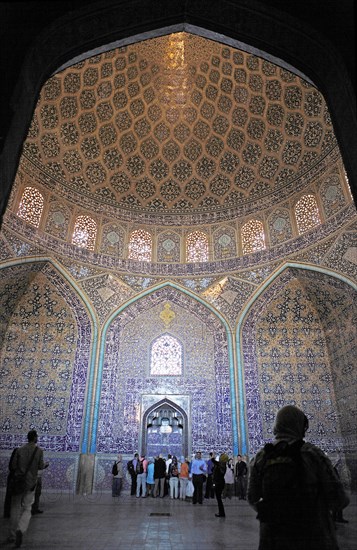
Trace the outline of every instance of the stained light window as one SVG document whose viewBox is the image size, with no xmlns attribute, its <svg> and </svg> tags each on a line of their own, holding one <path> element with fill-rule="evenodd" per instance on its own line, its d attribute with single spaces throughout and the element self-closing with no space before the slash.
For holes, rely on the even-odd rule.
<svg viewBox="0 0 357 550">
<path fill-rule="evenodd" d="M 182 375 L 182 347 L 179 341 L 169 334 L 164 334 L 154 341 L 151 348 L 151 356 L 150 375 Z"/>
<path fill-rule="evenodd" d="M 91 217 L 83 215 L 79 215 L 76 220 L 72 238 L 72 243 L 80 247 L 89 249 L 90 250 L 94 250 L 95 243 L 97 231 L 97 224 Z"/>
<path fill-rule="evenodd" d="M 143 230 L 136 230 L 132 232 L 129 243 L 128 259 L 143 261 L 151 261 L 152 257 L 152 239 L 151 234 Z"/>
<path fill-rule="evenodd" d="M 247 254 L 261 250 L 265 249 L 265 237 L 263 223 L 258 220 L 251 220 L 244 224 L 241 230 L 243 251 L 243 254 Z"/>
<path fill-rule="evenodd" d="M 201 262 L 208 261 L 209 257 L 208 236 L 204 233 L 199 231 L 195 231 L 187 234 L 186 245 L 186 262 Z"/>
<path fill-rule="evenodd" d="M 320 224 L 321 222 L 318 208 L 316 200 L 314 195 L 311 194 L 302 196 L 295 206 L 295 215 L 298 231 L 300 234 Z"/>
<path fill-rule="evenodd" d="M 39 228 L 39 225 L 44 205 L 44 199 L 42 195 L 36 188 L 32 187 L 26 187 L 22 195 L 20 203 L 18 208 L 17 215 L 33 225 Z"/>
</svg>

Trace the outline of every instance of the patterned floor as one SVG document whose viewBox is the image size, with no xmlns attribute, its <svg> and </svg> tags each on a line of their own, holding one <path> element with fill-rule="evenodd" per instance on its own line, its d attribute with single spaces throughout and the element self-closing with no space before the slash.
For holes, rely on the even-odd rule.
<svg viewBox="0 0 357 550">
<path fill-rule="evenodd" d="M 204 501 L 203 505 L 193 505 L 189 502 L 164 498 L 138 498 L 125 495 L 114 499 L 108 494 L 85 496 L 75 496 L 71 494 L 42 493 L 41 506 L 45 513 L 31 517 L 30 528 L 24 537 L 22 548 L 29 550 L 77 549 L 90 550 L 112 550 L 116 549 L 135 550 L 256 550 L 258 546 L 258 524 L 254 512 L 245 501 L 241 501 L 235 497 L 230 500 L 225 500 L 226 518 L 216 518 L 217 508 L 216 501 L 212 499 Z M 353 495 L 350 505 L 343 514 L 350 523 L 336 526 L 340 550 L 355 550 L 357 541 L 357 497 Z M 9 520 L 0 518 L 0 548 L 13 548 L 14 544 L 6 544 Z"/>
</svg>

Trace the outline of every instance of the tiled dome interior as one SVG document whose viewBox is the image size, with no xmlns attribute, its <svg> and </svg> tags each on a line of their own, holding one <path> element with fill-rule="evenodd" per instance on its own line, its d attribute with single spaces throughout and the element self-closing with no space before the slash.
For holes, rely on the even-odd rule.
<svg viewBox="0 0 357 550">
<path fill-rule="evenodd" d="M 125 46 L 82 61 L 51 77 L 42 89 L 24 148 L 24 155 L 56 180 L 82 196 L 124 211 L 169 214 L 204 212 L 208 213 L 231 210 L 254 204 L 258 209 L 267 196 L 289 186 L 293 192 L 295 180 L 319 162 L 336 144 L 329 114 L 322 95 L 311 84 L 290 72 L 252 54 L 189 33 L 177 33 Z"/>
</svg>

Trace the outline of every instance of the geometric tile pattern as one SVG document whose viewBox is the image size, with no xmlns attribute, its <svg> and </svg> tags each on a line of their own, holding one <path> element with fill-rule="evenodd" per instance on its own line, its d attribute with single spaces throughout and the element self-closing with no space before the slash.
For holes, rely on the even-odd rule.
<svg viewBox="0 0 357 550">
<path fill-rule="evenodd" d="M 166 395 L 170 400 L 175 401 L 175 395 L 189 395 L 191 408 L 187 415 L 191 418 L 192 448 L 208 452 L 213 448 L 232 450 L 232 444 L 228 357 L 226 332 L 218 319 L 205 307 L 175 289 L 165 287 L 145 297 L 139 299 L 128 307 L 112 322 L 107 334 L 101 391 L 100 412 L 97 448 L 99 452 L 120 452 L 132 454 L 137 448 L 140 426 L 140 417 L 145 411 L 140 412 L 141 394 Z M 181 376 L 151 376 L 150 371 L 150 356 L 148 352 L 153 341 L 165 332 L 179 339 L 183 347 L 183 371 Z M 176 314 L 168 330 L 160 316 L 166 302 L 171 303 L 171 310 Z"/>
<path fill-rule="evenodd" d="M 352 373 L 357 344 L 355 319 L 357 300 L 357 294 L 345 283 L 322 273 L 287 268 L 256 301 L 244 321 L 242 331 L 244 370 L 250 452 L 254 453 L 265 442 L 271 439 L 274 417 L 279 408 L 287 404 L 294 404 L 303 408 L 310 420 L 309 440 L 329 451 L 344 447 L 350 451 L 356 442 L 355 409 L 356 380 Z M 336 310 L 338 306 L 340 328 L 336 329 Z"/>
<path fill-rule="evenodd" d="M 91 329 L 88 317 L 80 300 L 51 265 L 39 262 L 35 264 L 29 264 L 1 269 L 2 318 L 1 325 L 5 328 L 2 332 L 1 373 L 0 379 L 1 411 L 0 440 L 4 449 L 19 445 L 30 428 L 38 429 L 43 443 L 49 451 L 79 451 L 91 340 Z"/>
</svg>

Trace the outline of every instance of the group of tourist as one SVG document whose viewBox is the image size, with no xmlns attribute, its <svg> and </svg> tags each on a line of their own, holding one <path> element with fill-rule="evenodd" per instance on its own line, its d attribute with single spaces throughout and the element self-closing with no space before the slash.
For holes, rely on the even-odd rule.
<svg viewBox="0 0 357 550">
<path fill-rule="evenodd" d="M 194 504 L 202 504 L 204 498 L 217 498 L 220 516 L 224 516 L 222 499 L 238 496 L 242 500 L 246 500 L 247 479 L 248 469 L 246 463 L 239 454 L 236 462 L 225 453 L 217 457 L 215 452 L 210 452 L 207 460 L 202 459 L 202 453 L 198 451 L 192 460 L 182 457 L 178 460 L 176 456 L 169 454 L 165 459 L 161 454 L 153 458 L 148 458 L 135 452 L 133 459 L 129 460 L 126 467 L 131 479 L 130 494 L 138 498 L 155 497 L 163 498 L 168 495 L 170 499 L 190 500 Z M 112 496 L 117 498 L 120 494 L 123 486 L 124 470 L 122 455 L 119 454 L 113 470 Z"/>
</svg>

